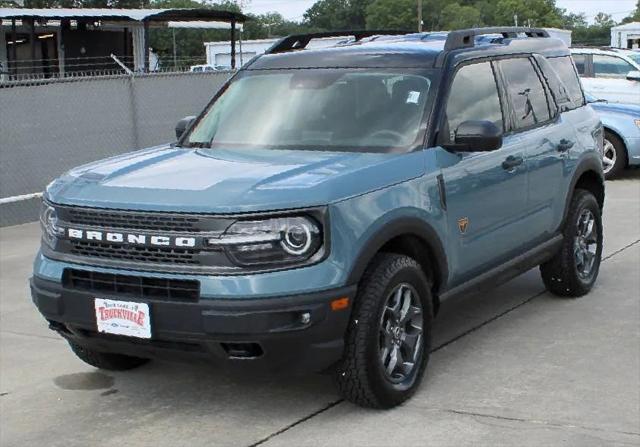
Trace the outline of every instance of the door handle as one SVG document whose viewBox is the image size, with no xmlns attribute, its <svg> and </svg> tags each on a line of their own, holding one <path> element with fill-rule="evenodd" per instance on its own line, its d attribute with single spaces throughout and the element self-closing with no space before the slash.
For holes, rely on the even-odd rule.
<svg viewBox="0 0 640 447">
<path fill-rule="evenodd" d="M 565 152 L 572 148 L 575 143 L 572 141 L 566 139 L 562 139 L 556 147 L 559 152 Z"/>
<path fill-rule="evenodd" d="M 503 161 L 502 166 L 502 168 L 508 171 L 512 172 L 518 166 L 522 165 L 524 161 L 523 157 L 517 156 L 509 156 Z"/>
</svg>

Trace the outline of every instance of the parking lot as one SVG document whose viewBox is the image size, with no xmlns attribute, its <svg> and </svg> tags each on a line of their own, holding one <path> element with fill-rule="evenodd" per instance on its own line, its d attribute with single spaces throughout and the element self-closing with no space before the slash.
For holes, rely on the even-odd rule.
<svg viewBox="0 0 640 447">
<path fill-rule="evenodd" d="M 604 260 L 598 282 L 592 293 L 581 299 L 557 299 L 545 292 L 537 270 L 532 270 L 501 287 L 484 294 L 446 301 L 436 322 L 434 350 L 425 381 L 413 400 L 391 411 L 363 410 L 339 399 L 328 376 L 293 377 L 227 373 L 209 365 L 153 362 L 137 370 L 123 373 L 100 373 L 76 359 L 62 339 L 52 333 L 31 303 L 27 285 L 32 259 L 39 244 L 39 227 L 34 223 L 0 229 L 1 274 L 0 325 L 0 440 L 1 446 L 131 446 L 426 445 L 460 446 L 469 445 L 573 445 L 577 446 L 640 445 L 640 202 L 640 170 L 629 171 L 622 179 L 608 182 L 604 217 L 605 233 Z"/>
</svg>

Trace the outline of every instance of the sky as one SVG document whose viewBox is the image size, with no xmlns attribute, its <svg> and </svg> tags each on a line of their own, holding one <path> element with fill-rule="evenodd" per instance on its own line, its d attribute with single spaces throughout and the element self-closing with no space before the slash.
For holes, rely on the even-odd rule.
<svg viewBox="0 0 640 447">
<path fill-rule="evenodd" d="M 630 14 L 635 8 L 636 0 L 556 0 L 556 5 L 561 8 L 566 8 L 569 12 L 578 13 L 585 13 L 589 21 L 592 21 L 594 16 L 601 11 L 612 15 L 615 21 L 619 21 Z M 304 13 L 309 7 L 315 3 L 315 0 L 248 0 L 249 6 L 245 9 L 249 12 L 260 14 L 271 11 L 276 11 L 282 14 L 285 18 L 296 21 L 301 20 Z"/>
</svg>

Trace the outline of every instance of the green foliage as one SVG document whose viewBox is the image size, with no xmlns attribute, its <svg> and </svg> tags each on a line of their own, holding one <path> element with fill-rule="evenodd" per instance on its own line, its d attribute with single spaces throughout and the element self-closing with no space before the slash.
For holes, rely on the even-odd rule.
<svg viewBox="0 0 640 447">
<path fill-rule="evenodd" d="M 415 0 L 374 0 L 367 8 L 366 26 L 370 29 L 417 29 L 417 4 Z"/>
<path fill-rule="evenodd" d="M 463 6 L 457 3 L 451 3 L 444 8 L 442 12 L 442 28 L 448 30 L 483 26 L 483 22 L 480 11 L 475 6 Z"/>
<path fill-rule="evenodd" d="M 304 13 L 304 23 L 310 27 L 315 29 L 334 30 L 361 29 L 365 29 L 367 9 L 373 0 L 318 0 Z"/>
<path fill-rule="evenodd" d="M 270 13 L 255 15 L 250 15 L 251 20 L 246 23 L 244 27 L 243 38 L 248 40 L 251 39 L 258 39 L 285 36 L 291 34 L 309 32 L 309 29 L 299 23 L 287 20 L 280 13 Z"/>
<path fill-rule="evenodd" d="M 177 65 L 182 66 L 201 64 L 206 62 L 204 42 L 230 40 L 230 32 L 226 30 L 196 29 L 182 29 L 150 28 L 150 46 L 158 56 L 162 66 L 173 66 L 173 36 L 175 32 Z M 239 12 L 240 8 L 233 0 L 223 0 L 216 2 L 202 2 L 195 0 L 153 0 L 149 7 L 156 8 L 206 8 Z M 122 1 L 133 1 L 131 0 L 118 0 Z"/>
<path fill-rule="evenodd" d="M 563 24 L 562 11 L 555 6 L 555 0 L 497 0 L 493 20 L 489 21 L 488 25 L 510 25 L 514 24 L 514 16 L 517 15 L 519 26 L 552 27 L 561 27 Z"/>
<path fill-rule="evenodd" d="M 634 11 L 627 17 L 623 19 L 621 23 L 640 22 L 640 0 L 638 0 L 636 4 L 636 7 Z"/>
</svg>

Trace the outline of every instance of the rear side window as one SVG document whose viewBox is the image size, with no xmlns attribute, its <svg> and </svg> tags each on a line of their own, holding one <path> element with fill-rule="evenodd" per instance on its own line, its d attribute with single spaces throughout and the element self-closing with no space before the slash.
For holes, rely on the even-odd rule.
<svg viewBox="0 0 640 447">
<path fill-rule="evenodd" d="M 519 58 L 503 60 L 498 62 L 504 77 L 506 89 L 514 116 L 514 121 L 516 129 L 522 129 L 534 126 L 548 121 L 551 117 L 545 89 L 531 61 L 527 58 Z"/>
<path fill-rule="evenodd" d="M 546 59 L 556 73 L 565 87 L 571 103 L 570 109 L 581 107 L 584 103 L 584 99 L 582 90 L 579 79 L 574 68 L 571 58 L 572 57 L 567 56 Z"/>
<path fill-rule="evenodd" d="M 621 78 L 625 78 L 629 72 L 634 70 L 634 67 L 629 63 L 623 59 L 618 57 L 605 55 L 599 55 L 593 54 L 593 65 L 595 77 Z"/>
<path fill-rule="evenodd" d="M 572 57 L 576 67 L 577 71 L 578 72 L 580 76 L 584 76 L 586 71 L 586 55 L 582 54 L 573 54 Z"/>
<path fill-rule="evenodd" d="M 462 122 L 472 120 L 485 120 L 494 123 L 500 130 L 504 131 L 503 119 L 498 90 L 493 70 L 490 62 L 484 62 L 464 66 L 458 70 L 453 81 L 447 102 L 445 120 L 445 125 L 442 132 L 443 142 L 452 142 L 455 138 L 455 131 Z"/>
</svg>

